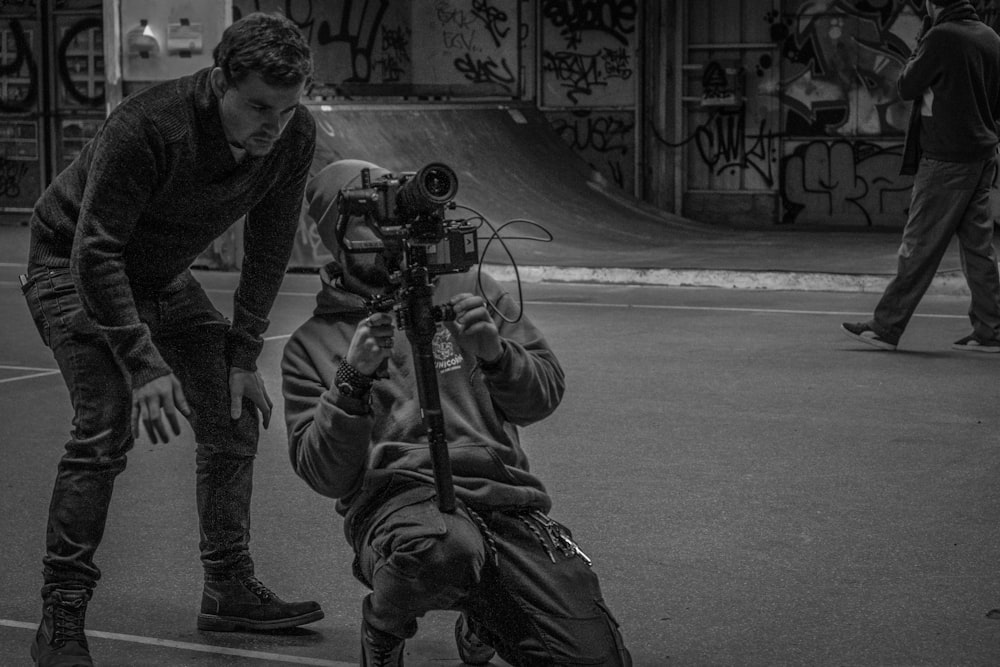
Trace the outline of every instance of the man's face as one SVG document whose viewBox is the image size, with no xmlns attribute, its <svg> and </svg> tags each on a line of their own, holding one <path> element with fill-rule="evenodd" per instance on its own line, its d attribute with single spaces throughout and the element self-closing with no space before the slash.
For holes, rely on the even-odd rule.
<svg viewBox="0 0 1000 667">
<path fill-rule="evenodd" d="M 232 145 L 246 150 L 249 155 L 255 157 L 267 155 L 272 149 L 297 107 L 304 89 L 304 83 L 290 87 L 280 87 L 267 84 L 255 73 L 250 74 L 238 84 L 229 86 L 221 69 L 216 67 L 211 74 L 211 82 L 214 90 L 219 99 L 219 110 L 227 141 Z"/>
</svg>

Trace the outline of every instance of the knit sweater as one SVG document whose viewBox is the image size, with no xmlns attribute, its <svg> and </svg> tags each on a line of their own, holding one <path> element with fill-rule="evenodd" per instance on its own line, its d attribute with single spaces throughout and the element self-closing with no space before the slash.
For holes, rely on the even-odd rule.
<svg viewBox="0 0 1000 667">
<path fill-rule="evenodd" d="M 913 56 L 906 64 L 898 80 L 898 90 L 903 100 L 914 100 L 914 114 L 921 122 L 912 124 L 906 142 L 911 145 L 917 139 L 923 156 L 948 162 L 970 162 L 986 159 L 994 154 L 998 141 L 997 124 L 1000 119 L 1000 37 L 980 20 L 968 0 L 961 0 L 941 10 L 932 27 L 920 38 Z M 904 164 L 904 173 L 912 173 L 915 164 Z"/>
<path fill-rule="evenodd" d="M 353 518 L 368 512 L 402 483 L 433 485 L 433 467 L 421 409 L 411 346 L 405 333 L 397 330 L 386 378 L 374 382 L 370 411 L 358 399 L 341 396 L 333 383 L 336 370 L 346 355 L 358 323 L 367 314 L 360 297 L 340 287 L 335 263 L 322 271 L 322 285 L 314 315 L 289 338 L 282 360 L 283 390 L 291 462 L 298 475 L 320 494 L 337 499 L 337 510 L 348 518 L 344 525 L 350 540 Z M 518 428 L 546 418 L 560 404 L 564 389 L 563 369 L 540 331 L 524 315 L 514 324 L 494 315 L 505 348 L 496 366 L 484 371 L 473 355 L 459 346 L 452 324 L 440 322 L 432 344 L 440 399 L 457 498 L 476 508 L 550 508 L 551 502 L 541 481 L 529 471 L 528 460 L 522 448 Z M 487 275 L 473 272 L 443 275 L 437 280 L 433 300 L 442 304 L 460 292 L 479 293 L 499 307 L 507 319 L 516 320 L 518 305 Z"/>
<path fill-rule="evenodd" d="M 213 241 L 245 214 L 244 259 L 234 301 L 234 315 L 227 343 L 230 364 L 255 371 L 269 312 L 280 287 L 296 234 L 304 190 L 315 147 L 315 122 L 305 106 L 299 105 L 269 155 L 236 160 L 225 137 L 217 99 L 209 84 L 209 68 L 194 74 L 157 85 L 126 98 L 109 116 L 72 164 L 60 173 L 40 197 L 31 216 L 30 264 L 70 268 L 86 313 L 104 334 L 135 387 L 172 372 L 152 342 L 149 327 L 140 321 L 133 295 L 135 291 L 156 292 L 184 272 Z"/>
</svg>

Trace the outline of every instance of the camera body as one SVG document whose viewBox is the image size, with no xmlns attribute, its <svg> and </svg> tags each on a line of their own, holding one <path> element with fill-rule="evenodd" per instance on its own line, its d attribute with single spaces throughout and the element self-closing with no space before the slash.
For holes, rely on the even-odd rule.
<svg viewBox="0 0 1000 667">
<path fill-rule="evenodd" d="M 478 263 L 478 244 L 475 227 L 462 220 L 446 220 L 445 211 L 452 205 L 458 186 L 457 174 L 442 162 L 429 163 L 416 172 L 388 173 L 373 181 L 368 168 L 361 170 L 361 186 L 342 189 L 340 193 L 340 213 L 342 226 L 352 216 L 361 216 L 378 237 L 378 241 L 360 242 L 343 239 L 346 252 L 377 252 L 382 254 L 388 267 L 424 267 L 430 275 L 465 272 Z"/>
</svg>

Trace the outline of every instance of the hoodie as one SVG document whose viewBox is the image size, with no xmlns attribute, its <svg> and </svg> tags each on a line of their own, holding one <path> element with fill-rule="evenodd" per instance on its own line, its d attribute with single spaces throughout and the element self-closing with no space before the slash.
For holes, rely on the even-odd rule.
<svg viewBox="0 0 1000 667">
<path fill-rule="evenodd" d="M 426 430 L 422 418 L 410 343 L 405 332 L 397 330 L 385 377 L 374 382 L 370 406 L 340 395 L 332 383 L 337 369 L 346 354 L 358 322 L 368 314 L 361 297 L 340 287 L 338 265 L 330 264 L 321 271 L 321 286 L 313 316 L 295 331 L 284 348 L 282 363 L 283 392 L 291 463 L 296 473 L 320 494 L 337 499 L 337 510 L 348 519 L 344 526 L 350 541 L 353 520 L 374 510 L 388 496 L 412 486 L 433 486 L 433 472 Z M 518 508 L 548 510 L 552 504 L 542 482 L 530 472 L 527 458 L 521 446 L 518 429 L 548 417 L 558 407 L 564 391 L 564 373 L 540 331 L 524 315 L 514 324 L 493 313 L 505 349 L 498 362 L 487 370 L 478 365 L 476 358 L 459 347 L 452 322 L 439 323 L 432 344 L 456 497 L 473 508 L 505 509 Z M 438 276 L 432 301 L 441 305 L 458 293 L 476 293 L 495 305 L 508 320 L 515 320 L 520 308 L 489 275 L 475 271 Z"/>
<path fill-rule="evenodd" d="M 919 37 L 916 49 L 900 74 L 897 85 L 901 99 L 914 102 L 904 150 L 902 174 L 914 174 L 920 154 L 933 159 L 950 162 L 972 162 L 986 159 L 994 154 L 998 141 L 997 122 L 1000 117 L 1000 36 L 981 21 L 968 0 L 960 0 L 943 8 L 931 27 Z"/>
</svg>

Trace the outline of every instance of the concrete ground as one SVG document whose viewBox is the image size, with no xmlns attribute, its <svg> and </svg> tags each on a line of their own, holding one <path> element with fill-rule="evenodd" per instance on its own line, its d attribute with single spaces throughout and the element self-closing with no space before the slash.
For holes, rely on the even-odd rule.
<svg viewBox="0 0 1000 667">
<path fill-rule="evenodd" d="M 1000 665 L 1000 623 L 986 613 L 999 606 L 1000 492 L 995 388 L 1000 355 L 967 355 L 947 347 L 967 333 L 967 297 L 948 288 L 935 291 L 921 305 L 897 353 L 887 353 L 854 343 L 839 332 L 840 321 L 867 319 L 879 286 L 797 290 L 760 274 L 754 289 L 615 284 L 524 283 L 527 314 L 543 327 L 567 371 L 569 390 L 563 405 L 551 419 L 527 430 L 524 440 L 536 472 L 546 480 L 555 499 L 553 515 L 571 527 L 590 556 L 637 665 Z M 253 547 L 260 574 L 282 597 L 320 600 L 327 618 L 296 632 L 257 635 L 201 633 L 194 627 L 200 584 L 193 494 L 193 443 L 137 444 L 120 479 L 99 563 L 105 573 L 87 617 L 99 665 L 319 665 L 357 664 L 358 607 L 365 590 L 349 576 L 349 554 L 332 503 L 314 494 L 291 472 L 285 454 L 285 433 L 279 418 L 262 437 L 254 500 Z M 44 519 L 55 466 L 70 426 L 66 392 L 47 350 L 38 342 L 15 284 L 27 238 L 19 228 L 0 227 L 0 665 L 29 664 L 28 649 L 38 618 Z M 856 274 L 887 280 L 898 235 L 869 235 L 863 263 L 851 241 L 791 234 L 743 244 L 704 245 L 705 266 L 681 267 L 665 260 L 659 267 L 704 269 L 714 281 L 725 273 L 747 281 L 794 252 L 817 260 L 810 278 Z M 281 409 L 278 365 L 283 340 L 310 311 L 317 277 L 289 274 L 273 313 L 262 361 L 266 384 Z M 450 631 L 453 615 L 428 616 L 416 639 L 408 643 L 407 665 L 459 665 Z M 220 309 L 228 310 L 236 275 L 198 272 Z M 561 269 L 556 257 L 536 271 Z M 607 262 L 587 269 L 630 269 Z"/>
</svg>

